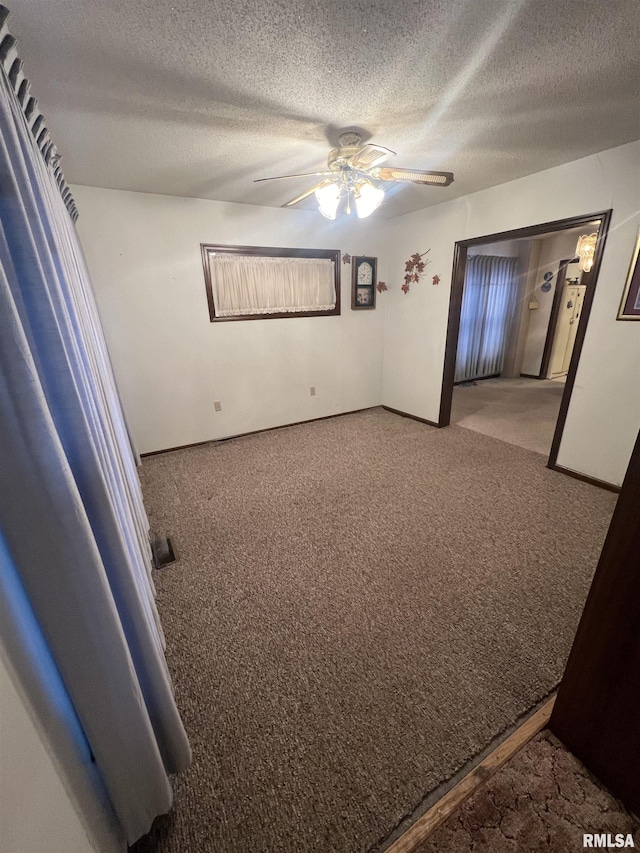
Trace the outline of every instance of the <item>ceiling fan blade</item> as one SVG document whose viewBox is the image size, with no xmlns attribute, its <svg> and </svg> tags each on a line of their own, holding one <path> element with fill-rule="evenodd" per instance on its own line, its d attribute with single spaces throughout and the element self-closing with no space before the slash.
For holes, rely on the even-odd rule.
<svg viewBox="0 0 640 853">
<path fill-rule="evenodd" d="M 446 187 L 450 185 L 454 179 L 453 173 L 449 172 L 429 171 L 391 167 L 375 168 L 370 175 L 375 179 L 385 181 L 395 181 L 412 182 L 421 184 Z"/>
<path fill-rule="evenodd" d="M 395 153 L 391 150 L 378 145 L 370 144 L 366 144 L 355 153 L 348 161 L 351 168 L 366 171 L 379 165 Z"/>
<path fill-rule="evenodd" d="M 289 201 L 282 205 L 282 207 L 291 207 L 313 194 L 316 190 L 325 185 L 328 181 L 322 181 L 312 187 Z"/>
<path fill-rule="evenodd" d="M 327 171 L 321 171 L 323 172 L 305 173 L 289 175 L 276 176 L 259 179 L 255 179 L 254 182 L 259 182 L 289 178 L 309 177 L 324 176 L 329 176 L 335 173 Z"/>
</svg>

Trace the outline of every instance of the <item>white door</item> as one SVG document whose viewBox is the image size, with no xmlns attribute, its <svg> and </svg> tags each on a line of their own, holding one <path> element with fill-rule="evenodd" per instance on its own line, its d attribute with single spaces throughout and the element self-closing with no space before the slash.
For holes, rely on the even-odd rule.
<svg viewBox="0 0 640 853">
<path fill-rule="evenodd" d="M 573 349 L 586 288 L 585 285 L 566 284 L 564 288 L 563 300 L 560 307 L 550 361 L 549 378 L 556 378 L 567 374 Z"/>
</svg>

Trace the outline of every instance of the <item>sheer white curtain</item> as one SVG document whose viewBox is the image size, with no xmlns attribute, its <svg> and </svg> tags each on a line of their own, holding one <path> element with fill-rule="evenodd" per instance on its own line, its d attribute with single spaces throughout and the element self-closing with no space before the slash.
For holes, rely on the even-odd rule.
<svg viewBox="0 0 640 853">
<path fill-rule="evenodd" d="M 334 262 L 327 259 L 247 256 L 218 253 L 212 253 L 209 257 L 213 295 L 216 317 L 289 312 L 323 311 L 335 308 L 336 300 Z"/>
<path fill-rule="evenodd" d="M 163 638 L 154 602 L 147 521 L 133 457 L 88 276 L 71 220 L 50 169 L 46 166 L 5 69 L 0 71 L 0 535 L 80 722 L 116 816 L 129 843 L 147 831 L 155 816 L 170 809 L 172 794 L 167 774 L 181 770 L 190 762 L 190 749 L 175 702 L 163 651 Z M 28 667 L 23 663 L 21 677 L 29 678 Z"/>
<path fill-rule="evenodd" d="M 464 381 L 498 374 L 502 371 L 508 335 L 517 300 L 517 279 L 515 275 L 517 258 L 481 255 L 467 257 L 456 361 L 455 382 Z"/>
</svg>

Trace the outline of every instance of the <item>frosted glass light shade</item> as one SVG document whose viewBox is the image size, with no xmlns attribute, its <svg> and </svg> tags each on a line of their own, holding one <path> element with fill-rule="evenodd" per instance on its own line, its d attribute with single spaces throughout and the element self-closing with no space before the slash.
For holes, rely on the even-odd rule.
<svg viewBox="0 0 640 853">
<path fill-rule="evenodd" d="M 319 205 L 319 210 L 322 215 L 331 220 L 335 220 L 340 197 L 340 189 L 335 183 L 331 183 L 319 188 L 314 192 Z"/>
<path fill-rule="evenodd" d="M 364 183 L 360 188 L 355 199 L 356 210 L 358 218 L 365 218 L 372 214 L 380 205 L 384 198 L 384 191 L 373 186 L 372 184 Z"/>
</svg>

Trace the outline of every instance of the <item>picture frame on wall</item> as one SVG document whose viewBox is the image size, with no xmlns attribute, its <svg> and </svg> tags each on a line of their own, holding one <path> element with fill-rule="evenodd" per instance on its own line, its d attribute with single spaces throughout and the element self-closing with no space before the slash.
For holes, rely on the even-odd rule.
<svg viewBox="0 0 640 853">
<path fill-rule="evenodd" d="M 377 265 L 377 258 L 366 256 L 354 256 L 352 260 L 352 310 L 366 310 L 375 309 L 376 295 Z"/>
<path fill-rule="evenodd" d="M 640 233 L 639 231 L 636 241 L 634 250 L 617 317 L 618 320 L 640 320 Z"/>
</svg>

